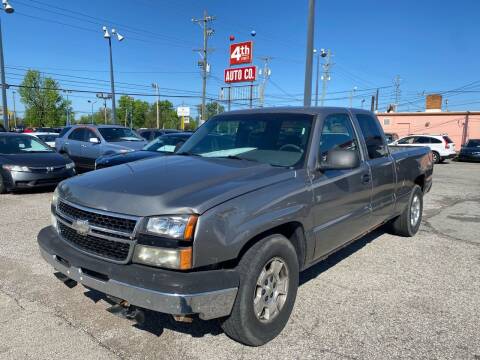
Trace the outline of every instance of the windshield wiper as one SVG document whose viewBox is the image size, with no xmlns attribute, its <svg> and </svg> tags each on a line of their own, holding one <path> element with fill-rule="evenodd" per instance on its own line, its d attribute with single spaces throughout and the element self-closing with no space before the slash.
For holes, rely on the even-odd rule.
<svg viewBox="0 0 480 360">
<path fill-rule="evenodd" d="M 227 156 L 220 156 L 217 158 L 225 158 L 239 160 L 244 160 L 253 162 L 257 162 L 257 163 L 260 161 L 253 159 L 240 157 L 236 155 L 229 155 Z"/>
</svg>

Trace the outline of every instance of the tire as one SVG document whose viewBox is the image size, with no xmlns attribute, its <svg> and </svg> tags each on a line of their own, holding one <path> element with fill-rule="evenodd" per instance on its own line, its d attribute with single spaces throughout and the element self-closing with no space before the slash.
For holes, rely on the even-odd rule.
<svg viewBox="0 0 480 360">
<path fill-rule="evenodd" d="M 392 234 L 408 237 L 412 237 L 417 233 L 421 223 L 423 210 L 423 193 L 421 189 L 417 184 L 412 189 L 407 206 L 402 214 L 392 221 Z"/>
<path fill-rule="evenodd" d="M 240 285 L 231 315 L 222 321 L 222 328 L 229 337 L 243 344 L 251 346 L 260 346 L 275 338 L 283 329 L 288 321 L 295 302 L 299 278 L 299 267 L 297 255 L 294 247 L 288 239 L 276 233 L 263 239 L 251 247 L 243 256 L 237 268 L 240 278 Z M 268 307 L 265 301 L 270 295 L 269 304 L 277 303 L 278 305 L 271 314 L 265 309 Z M 274 271 L 274 268 L 280 268 L 278 277 L 269 275 L 269 271 Z M 285 295 L 275 295 L 276 291 L 281 293 L 286 291 Z M 256 285 L 261 280 L 262 285 Z"/>
<path fill-rule="evenodd" d="M 432 151 L 433 161 L 434 164 L 436 164 L 440 163 L 441 159 L 440 154 L 438 152 L 434 151 Z"/>
<path fill-rule="evenodd" d="M 7 191 L 6 186 L 4 182 L 1 173 L 0 176 L 0 194 L 5 194 Z"/>
</svg>

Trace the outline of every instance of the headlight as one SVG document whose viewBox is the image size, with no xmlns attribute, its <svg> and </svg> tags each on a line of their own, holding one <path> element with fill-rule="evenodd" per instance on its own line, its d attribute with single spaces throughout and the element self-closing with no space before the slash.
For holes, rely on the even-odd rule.
<svg viewBox="0 0 480 360">
<path fill-rule="evenodd" d="M 25 166 L 11 165 L 3 165 L 2 168 L 9 171 L 26 172 L 30 172 L 30 171 L 29 167 Z"/>
<path fill-rule="evenodd" d="M 75 168 L 75 164 L 72 162 L 67 164 L 66 165 L 66 169 L 69 170 Z"/>
<path fill-rule="evenodd" d="M 195 215 L 179 215 L 177 216 L 165 216 L 148 218 L 146 229 L 149 233 L 178 240 L 192 240 L 194 233 L 196 223 L 198 217 Z"/>
<path fill-rule="evenodd" d="M 57 187 L 54 192 L 52 198 L 52 206 L 57 207 L 59 195 L 58 192 L 58 187 Z"/>
<path fill-rule="evenodd" d="M 192 247 L 175 249 L 167 248 L 161 248 L 143 245 L 136 245 L 133 257 L 133 262 L 159 267 L 183 270 L 191 269 L 192 265 Z"/>
</svg>

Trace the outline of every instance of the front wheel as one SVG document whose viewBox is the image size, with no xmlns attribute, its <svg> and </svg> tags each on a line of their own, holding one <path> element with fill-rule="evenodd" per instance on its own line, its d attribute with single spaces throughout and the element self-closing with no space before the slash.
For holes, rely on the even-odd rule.
<svg viewBox="0 0 480 360">
<path fill-rule="evenodd" d="M 222 328 L 229 337 L 246 345 L 255 346 L 263 345 L 277 336 L 283 329 L 287 323 L 293 308 L 297 293 L 299 274 L 299 267 L 297 255 L 295 249 L 290 241 L 281 235 L 276 234 L 267 237 L 252 246 L 243 256 L 238 266 L 238 271 L 240 275 L 240 285 L 231 315 L 223 321 Z"/>
<path fill-rule="evenodd" d="M 393 234 L 403 236 L 410 237 L 415 235 L 418 231 L 421 222 L 423 210 L 423 193 L 421 189 L 418 185 L 414 185 L 410 195 L 408 204 L 403 213 L 392 221 L 392 226 Z"/>
<path fill-rule="evenodd" d="M 6 186 L 3 179 L 1 173 L 0 175 L 0 194 L 4 194 L 8 191 L 6 191 Z"/>
</svg>

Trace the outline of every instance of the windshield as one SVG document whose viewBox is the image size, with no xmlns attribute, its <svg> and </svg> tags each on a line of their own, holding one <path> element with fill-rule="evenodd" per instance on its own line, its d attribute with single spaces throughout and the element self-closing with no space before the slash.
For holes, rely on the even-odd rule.
<svg viewBox="0 0 480 360">
<path fill-rule="evenodd" d="M 219 116 L 208 121 L 192 135 L 180 149 L 178 154 L 198 155 L 203 157 L 230 158 L 254 161 L 269 164 L 273 166 L 292 167 L 301 166 L 304 162 L 313 121 L 313 116 L 304 114 L 241 114 L 237 115 Z"/>
<path fill-rule="evenodd" d="M 37 135 L 37 137 L 41 140 L 45 142 L 55 142 L 56 138 L 58 138 L 58 135 L 54 134 L 54 135 L 49 134 L 51 135 Z"/>
<path fill-rule="evenodd" d="M 98 128 L 98 130 L 104 139 L 108 142 L 136 141 L 144 141 L 144 139 L 140 137 L 137 133 L 132 130 L 128 128 L 124 128 L 118 127 L 120 128 Z"/>
<path fill-rule="evenodd" d="M 475 147 L 480 148 L 480 140 L 469 140 L 466 145 L 466 147 Z"/>
<path fill-rule="evenodd" d="M 45 144 L 33 137 L 27 136 L 0 136 L 0 154 L 13 154 L 36 153 L 53 152 L 53 150 Z"/>
<path fill-rule="evenodd" d="M 177 147 L 182 145 L 188 138 L 188 136 L 162 136 L 147 144 L 142 150 L 156 152 L 173 153 Z"/>
</svg>

